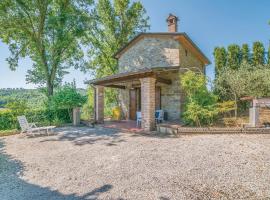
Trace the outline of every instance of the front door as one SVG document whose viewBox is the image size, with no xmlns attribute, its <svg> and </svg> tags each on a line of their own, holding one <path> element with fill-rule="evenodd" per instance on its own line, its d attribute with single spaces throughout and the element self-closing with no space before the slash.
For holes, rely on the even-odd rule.
<svg viewBox="0 0 270 200">
<path fill-rule="evenodd" d="M 131 89 L 130 92 L 130 96 L 129 111 L 129 119 L 132 120 L 136 120 L 137 103 L 137 93 L 138 93 L 136 89 Z"/>
</svg>

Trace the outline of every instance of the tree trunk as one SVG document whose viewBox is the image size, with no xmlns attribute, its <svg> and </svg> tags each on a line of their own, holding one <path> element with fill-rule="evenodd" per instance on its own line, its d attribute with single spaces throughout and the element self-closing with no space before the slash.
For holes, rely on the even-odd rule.
<svg viewBox="0 0 270 200">
<path fill-rule="evenodd" d="M 47 93 L 48 97 L 52 96 L 53 94 L 53 84 L 50 83 L 50 81 L 47 81 Z"/>
<path fill-rule="evenodd" d="M 234 95 L 235 107 L 235 118 L 237 118 L 238 113 L 237 109 L 238 111 L 237 101 L 237 97 L 238 96 Z"/>
</svg>

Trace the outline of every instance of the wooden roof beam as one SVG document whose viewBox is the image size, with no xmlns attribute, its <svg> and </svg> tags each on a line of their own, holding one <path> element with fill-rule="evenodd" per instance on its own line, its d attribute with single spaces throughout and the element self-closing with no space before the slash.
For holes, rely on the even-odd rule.
<svg viewBox="0 0 270 200">
<path fill-rule="evenodd" d="M 171 83 L 173 82 L 169 79 L 162 78 L 160 77 L 156 77 L 156 80 L 157 82 L 169 85 L 173 84 Z"/>
<path fill-rule="evenodd" d="M 122 85 L 105 85 L 105 87 L 107 87 L 119 89 L 126 89 L 126 87 Z"/>
</svg>

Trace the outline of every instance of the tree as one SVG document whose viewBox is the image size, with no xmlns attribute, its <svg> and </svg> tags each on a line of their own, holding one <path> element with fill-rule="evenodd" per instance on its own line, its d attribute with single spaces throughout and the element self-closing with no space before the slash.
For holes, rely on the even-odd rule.
<svg viewBox="0 0 270 200">
<path fill-rule="evenodd" d="M 264 65 L 258 65 L 255 67 L 251 64 L 243 62 L 240 67 L 240 68 L 236 70 L 228 68 L 216 79 L 216 86 L 220 92 L 219 96 L 220 95 L 226 96 L 235 101 L 236 108 L 235 113 L 235 118 L 238 115 L 237 110 L 237 106 L 239 103 L 239 99 L 244 96 L 261 97 L 270 96 L 270 66 Z"/>
<path fill-rule="evenodd" d="M 241 60 L 242 62 L 246 62 L 249 63 L 250 61 L 250 52 L 248 44 L 243 44 L 242 46 L 241 53 L 241 57 L 242 55 Z"/>
<path fill-rule="evenodd" d="M 180 79 L 181 85 L 186 94 L 186 99 L 184 111 L 183 116 L 184 121 L 188 124 L 200 126 L 204 124 L 211 124 L 218 113 L 217 104 L 217 97 L 212 93 L 208 91 L 206 86 L 207 78 L 202 74 L 197 74 L 191 71 L 182 74 Z"/>
<path fill-rule="evenodd" d="M 265 51 L 264 47 L 262 43 L 257 41 L 258 42 L 254 42 L 253 45 L 253 58 L 252 56 L 253 65 L 263 65 L 265 62 L 264 55 L 264 51 Z"/>
<path fill-rule="evenodd" d="M 85 32 L 89 28 L 88 24 L 90 17 L 89 18 L 90 7 L 92 4 L 92 0 L 76 0 L 72 1 L 66 0 L 38 0 L 34 1 L 24 0 L 0 0 L 0 37 L 4 43 L 9 45 L 11 56 L 7 59 L 11 70 L 15 70 L 18 66 L 18 60 L 23 57 L 29 56 L 33 62 L 32 70 L 28 70 L 27 81 L 35 84 L 46 85 L 48 97 L 53 95 L 53 88 L 61 81 L 63 76 L 67 73 L 65 70 L 71 66 L 79 67 L 83 60 L 83 52 L 80 45 L 80 39 L 84 36 Z"/>
<path fill-rule="evenodd" d="M 214 50 L 215 67 L 215 72 L 217 76 L 218 76 L 218 75 L 222 69 L 226 66 L 226 62 L 227 56 L 226 49 L 223 47 L 216 47 Z"/>
<path fill-rule="evenodd" d="M 113 3 L 109 0 L 98 0 L 97 3 L 96 8 L 94 12 L 96 21 L 93 21 L 93 28 L 89 29 L 87 40 L 87 43 L 90 44 L 90 49 L 88 53 L 89 57 L 91 58 L 89 64 L 89 68 L 94 70 L 96 77 L 100 77 L 118 72 L 116 59 L 114 59 L 114 54 L 132 38 L 139 32 L 144 32 L 149 28 L 148 19 L 146 12 L 143 6 L 140 2 L 134 2 L 130 3 L 130 0 L 114 0 Z"/>
<path fill-rule="evenodd" d="M 239 68 L 240 62 L 241 64 L 241 53 L 239 45 L 233 44 L 231 45 L 229 45 L 227 51 L 227 66 L 232 69 L 236 69 Z"/>
<path fill-rule="evenodd" d="M 236 108 L 235 111 L 235 116 L 236 118 L 238 114 L 237 111 L 237 105 L 240 97 L 244 96 L 247 88 L 246 82 L 247 82 L 245 78 L 243 76 L 244 74 L 239 71 L 241 70 L 230 69 L 232 68 L 227 68 L 227 69 L 223 71 L 222 75 L 219 76 L 216 80 L 216 88 L 217 86 L 219 93 L 220 91 L 220 95 L 229 97 L 230 99 L 234 100 Z"/>
<path fill-rule="evenodd" d="M 93 21 L 92 28 L 88 30 L 86 41 L 85 42 L 90 46 L 88 53 L 90 60 L 88 64 L 88 68 L 93 71 L 96 78 L 99 78 L 108 75 L 114 74 L 118 72 L 117 60 L 114 58 L 114 54 L 139 32 L 145 32 L 149 27 L 148 23 L 149 19 L 146 15 L 146 12 L 143 6 L 140 2 L 135 2 L 128 0 L 114 0 L 113 2 L 109 0 L 98 0 L 94 12 L 95 20 Z M 111 111 L 111 107 L 118 105 L 118 92 L 114 89 L 105 89 L 105 114 Z"/>
</svg>

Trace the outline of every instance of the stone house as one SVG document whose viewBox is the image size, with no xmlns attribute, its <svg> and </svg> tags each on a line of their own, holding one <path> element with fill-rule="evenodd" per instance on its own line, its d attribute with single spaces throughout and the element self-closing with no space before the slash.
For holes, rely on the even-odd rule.
<svg viewBox="0 0 270 200">
<path fill-rule="evenodd" d="M 117 74 L 98 79 L 87 82 L 95 87 L 95 118 L 97 122 L 103 122 L 104 99 L 104 87 L 110 87 L 119 89 L 119 98 L 121 102 L 121 106 L 125 119 L 136 120 L 136 111 L 141 111 L 142 115 L 142 127 L 146 130 L 153 130 L 155 127 L 155 110 L 160 109 L 164 110 L 167 120 L 172 121 L 181 120 L 180 116 L 183 105 L 184 97 L 179 81 L 182 73 L 189 69 L 194 70 L 205 71 L 205 66 L 211 62 L 208 59 L 188 36 L 185 32 L 178 32 L 178 18 L 171 13 L 167 19 L 168 28 L 168 32 L 158 33 L 142 33 L 138 35 L 116 53 L 115 57 L 118 61 L 119 73 Z"/>
</svg>

